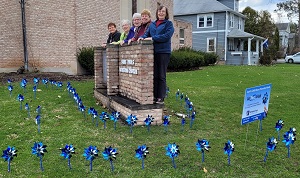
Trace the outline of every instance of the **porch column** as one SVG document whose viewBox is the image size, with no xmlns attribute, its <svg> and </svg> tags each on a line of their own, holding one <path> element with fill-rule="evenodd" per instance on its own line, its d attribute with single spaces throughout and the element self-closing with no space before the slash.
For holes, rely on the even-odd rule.
<svg viewBox="0 0 300 178">
<path fill-rule="evenodd" d="M 261 48 L 261 53 L 263 53 L 263 41 L 261 41 L 261 46 L 260 44 Z"/>
<path fill-rule="evenodd" d="M 256 51 L 258 55 L 259 53 L 259 46 L 260 48 L 259 44 L 259 40 L 256 40 Z"/>
<path fill-rule="evenodd" d="M 248 65 L 252 64 L 251 63 L 250 58 L 251 60 L 251 42 L 252 38 L 248 38 Z"/>
</svg>

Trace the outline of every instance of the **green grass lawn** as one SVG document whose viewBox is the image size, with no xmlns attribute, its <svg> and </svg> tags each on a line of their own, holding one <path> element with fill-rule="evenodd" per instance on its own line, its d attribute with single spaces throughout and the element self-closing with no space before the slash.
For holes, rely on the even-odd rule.
<svg viewBox="0 0 300 178">
<path fill-rule="evenodd" d="M 163 126 L 152 126 L 149 133 L 145 126 L 134 127 L 131 135 L 129 126 L 119 122 L 115 131 L 112 121 L 108 121 L 106 130 L 100 120 L 98 128 L 92 123 L 90 114 L 85 119 L 76 106 L 74 101 L 69 95 L 66 89 L 66 81 L 62 89 L 46 87 L 40 82 L 35 100 L 32 89 L 34 83 L 30 80 L 25 94 L 18 81 L 13 82 L 14 88 L 11 98 L 6 85 L 0 85 L 0 149 L 4 150 L 9 146 L 15 146 L 19 155 L 12 160 L 10 173 L 7 172 L 7 162 L 0 160 L 0 177 L 140 177 L 296 177 L 300 176 L 300 152 L 298 140 L 291 147 L 291 157 L 287 159 L 287 149 L 280 140 L 275 151 L 270 152 L 266 162 L 263 161 L 266 149 L 266 143 L 271 136 L 277 137 L 277 133 L 274 127 L 278 119 L 283 119 L 285 124 L 281 132 L 281 139 L 284 132 L 288 131 L 290 127 L 300 128 L 299 116 L 300 94 L 300 65 L 294 64 L 280 64 L 272 66 L 211 66 L 195 71 L 168 73 L 167 78 L 170 91 L 169 95 L 165 102 L 166 111 L 171 117 L 171 124 L 165 133 Z M 240 125 L 243 106 L 245 88 L 272 83 L 268 116 L 262 123 L 263 130 L 259 132 L 259 122 L 254 122 L 244 126 Z M 189 129 L 189 120 L 181 132 L 181 119 L 175 116 L 175 112 L 184 112 L 185 110 L 175 98 L 177 89 L 187 95 L 193 103 L 197 113 L 193 127 Z M 105 111 L 93 96 L 94 80 L 70 82 L 76 90 L 87 108 L 94 107 L 99 112 Z M 43 159 L 44 172 L 39 169 L 39 158 L 30 153 L 34 143 L 42 141 L 48 147 Z M 83 156 L 84 149 L 90 145 L 97 146 L 100 155 L 93 161 L 93 171 L 89 171 L 89 162 Z M 119 154 L 114 162 L 115 171 L 111 172 L 109 161 L 103 160 L 102 151 L 109 146 L 116 148 Z M 175 160 L 177 168 L 173 169 L 171 159 L 165 155 L 165 146 L 174 142 L 178 145 L 181 153 Z M 66 160 L 60 156 L 60 149 L 67 144 L 73 144 L 76 149 L 71 161 L 73 170 L 69 170 Z M 145 169 L 141 170 L 141 161 L 135 158 L 135 149 L 141 144 L 147 144 L 150 152 L 145 160 Z M 201 162 L 201 153 L 196 150 L 195 142 L 199 139 L 207 139 L 210 143 L 211 148 L 205 154 L 205 163 Z M 223 153 L 224 144 L 229 138 L 235 145 L 235 150 L 231 156 L 231 166 L 227 162 L 227 156 Z M 41 133 L 37 132 L 35 121 L 36 114 L 35 109 L 39 104 L 42 108 L 41 115 Z M 24 94 L 23 109 L 20 111 L 20 102 L 15 99 L 19 93 Z M 29 103 L 31 110 L 31 116 L 29 119 L 24 106 L 25 102 Z M 137 119 L 144 121 L 146 117 Z M 206 174 L 203 169 L 207 170 Z"/>
</svg>

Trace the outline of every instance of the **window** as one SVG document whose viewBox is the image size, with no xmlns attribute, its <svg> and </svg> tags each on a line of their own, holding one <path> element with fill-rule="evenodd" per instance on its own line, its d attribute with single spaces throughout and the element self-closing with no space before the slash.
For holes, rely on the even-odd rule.
<svg viewBox="0 0 300 178">
<path fill-rule="evenodd" d="M 179 45 L 182 46 L 184 45 L 184 29 L 180 29 L 179 32 Z"/>
<path fill-rule="evenodd" d="M 207 38 L 207 52 L 215 52 L 216 46 L 216 38 Z"/>
<path fill-rule="evenodd" d="M 243 21 L 242 18 L 239 18 L 238 25 L 238 29 L 242 30 L 243 25 Z"/>
<path fill-rule="evenodd" d="M 234 51 L 234 40 L 233 39 L 229 39 L 228 44 L 228 50 L 230 51 Z"/>
<path fill-rule="evenodd" d="M 213 27 L 213 21 L 214 17 L 213 14 L 200 14 L 202 15 L 198 15 L 198 24 L 197 28 L 202 28 Z"/>
<path fill-rule="evenodd" d="M 230 14 L 229 27 L 232 28 L 234 27 L 234 15 L 232 14 Z"/>
</svg>

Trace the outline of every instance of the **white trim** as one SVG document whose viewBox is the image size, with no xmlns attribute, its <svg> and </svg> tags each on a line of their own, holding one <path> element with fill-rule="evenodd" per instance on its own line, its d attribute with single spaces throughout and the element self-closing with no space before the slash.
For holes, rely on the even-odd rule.
<svg viewBox="0 0 300 178">
<path fill-rule="evenodd" d="M 216 37 L 208 37 L 207 40 L 207 52 L 216 52 Z M 214 51 L 209 51 L 209 41 L 212 40 L 214 41 Z"/>
<path fill-rule="evenodd" d="M 194 34 L 201 33 L 212 33 L 221 32 L 225 32 L 225 30 L 210 30 L 208 31 L 195 31 L 191 32 Z"/>
<path fill-rule="evenodd" d="M 227 57 L 227 46 L 228 40 L 227 42 L 228 28 L 228 13 L 226 10 L 225 21 L 225 40 L 224 40 L 225 42 L 224 49 L 225 50 L 224 57 L 225 62 L 227 59 L 226 55 Z"/>
</svg>

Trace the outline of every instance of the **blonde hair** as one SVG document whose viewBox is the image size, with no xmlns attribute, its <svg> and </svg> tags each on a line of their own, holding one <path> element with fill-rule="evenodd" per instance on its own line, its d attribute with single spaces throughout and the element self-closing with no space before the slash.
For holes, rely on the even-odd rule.
<svg viewBox="0 0 300 178">
<path fill-rule="evenodd" d="M 144 9 L 141 13 L 141 15 L 149 15 L 147 16 L 151 17 L 151 13 L 148 9 Z"/>
</svg>

